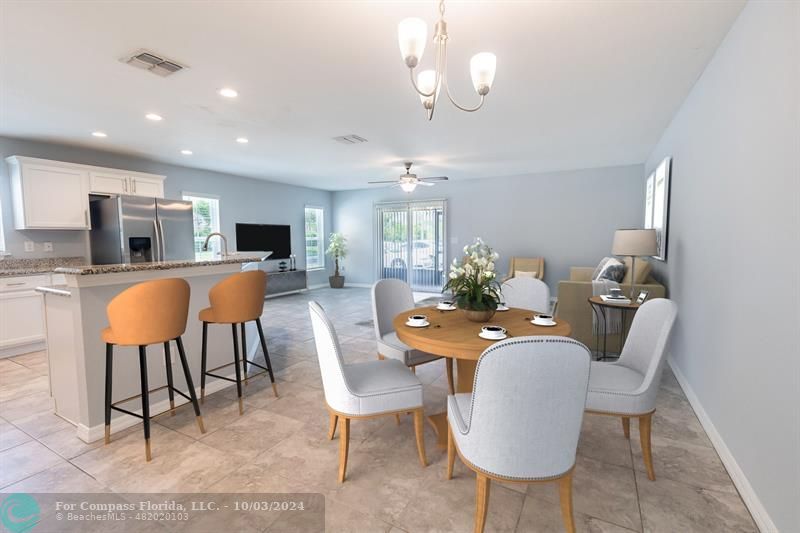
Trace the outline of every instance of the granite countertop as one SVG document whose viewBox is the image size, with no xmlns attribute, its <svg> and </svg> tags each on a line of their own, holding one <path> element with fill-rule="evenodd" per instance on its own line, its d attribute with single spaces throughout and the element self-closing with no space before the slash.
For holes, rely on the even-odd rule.
<svg viewBox="0 0 800 533">
<path fill-rule="evenodd" d="M 59 267 L 77 267 L 86 264 L 86 259 L 82 257 L 56 257 L 52 258 L 31 259 L 19 258 L 7 258 L 0 260 L 0 277 L 22 276 L 46 273 L 50 273 Z"/>
<path fill-rule="evenodd" d="M 82 275 L 89 275 L 156 270 L 167 270 L 181 268 L 209 266 L 242 263 L 260 262 L 266 259 L 270 254 L 269 252 L 263 253 L 253 252 L 254 255 L 247 255 L 243 253 L 227 256 L 223 258 L 215 259 L 178 260 L 170 261 L 115 264 L 99 265 L 65 266 L 55 268 L 54 272 L 63 274 Z"/>
</svg>

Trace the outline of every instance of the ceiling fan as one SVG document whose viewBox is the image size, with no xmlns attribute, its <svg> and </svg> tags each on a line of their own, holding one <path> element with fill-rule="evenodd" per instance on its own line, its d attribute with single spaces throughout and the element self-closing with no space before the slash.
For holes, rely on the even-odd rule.
<svg viewBox="0 0 800 533">
<path fill-rule="evenodd" d="M 421 178 L 414 174 L 409 172 L 413 162 L 405 162 L 404 165 L 407 173 L 401 175 L 398 179 L 394 180 L 376 181 L 370 181 L 369 184 L 385 184 L 389 183 L 393 184 L 392 187 L 399 187 L 405 192 L 409 193 L 413 192 L 418 185 L 427 186 L 433 186 L 435 181 L 445 181 L 449 179 L 447 176 Z"/>
</svg>

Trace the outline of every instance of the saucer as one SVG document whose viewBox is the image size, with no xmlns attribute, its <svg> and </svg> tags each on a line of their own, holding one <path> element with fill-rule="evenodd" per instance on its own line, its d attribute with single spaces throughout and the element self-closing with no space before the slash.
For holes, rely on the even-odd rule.
<svg viewBox="0 0 800 533">
<path fill-rule="evenodd" d="M 537 326 L 544 327 L 552 327 L 557 325 L 558 324 L 554 321 L 545 322 L 539 321 L 536 319 L 530 321 L 532 324 Z"/>
<path fill-rule="evenodd" d="M 503 340 L 507 338 L 509 336 L 505 333 L 504 333 L 498 336 L 490 335 L 486 335 L 485 332 L 481 331 L 478 335 L 480 337 L 486 340 L 495 341 Z"/>
<path fill-rule="evenodd" d="M 436 306 L 436 309 L 442 311 L 452 311 L 457 309 L 456 306 L 451 304 L 450 306 L 444 306 L 440 304 Z"/>
<path fill-rule="evenodd" d="M 430 323 L 429 321 L 425 321 L 424 323 L 418 323 L 420 324 L 415 323 L 411 323 L 407 321 L 405 324 L 406 326 L 414 328 L 422 328 L 427 327 L 431 324 Z"/>
<path fill-rule="evenodd" d="M 504 305 L 498 305 L 496 309 L 497 312 L 501 312 L 508 311 L 510 308 Z"/>
</svg>

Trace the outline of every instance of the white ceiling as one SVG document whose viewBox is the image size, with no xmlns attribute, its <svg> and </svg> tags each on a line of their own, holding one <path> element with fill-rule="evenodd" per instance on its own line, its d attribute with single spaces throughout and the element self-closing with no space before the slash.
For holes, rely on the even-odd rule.
<svg viewBox="0 0 800 533">
<path fill-rule="evenodd" d="M 482 50 L 497 54 L 498 73 L 483 110 L 464 114 L 442 100 L 432 123 L 427 121 L 398 51 L 396 29 L 398 21 L 412 15 L 427 20 L 430 34 L 437 15 L 436 2 L 210 1 L 70 1 L 52 2 L 5 0 L 1 1 L 0 135 L 51 140 L 140 155 L 166 162 L 333 190 L 364 187 L 367 179 L 384 179 L 398 175 L 406 158 L 420 163 L 417 173 L 463 179 L 643 162 L 742 8 L 744 1 L 615 1 L 447 2 L 450 78 L 454 92 L 467 106 L 476 100 L 468 73 L 469 57 Z M 189 65 L 189 69 L 165 79 L 120 63 L 118 59 L 143 47 Z M 367 144 L 344 146 L 331 137 L 355 133 L 370 140 Z M 240 98 L 228 101 L 215 93 L 223 85 L 237 88 Z M 143 119 L 147 111 L 165 116 L 159 124 Z M 430 44 L 422 61 L 424 68 L 432 63 Z M 107 132 L 106 140 L 89 136 L 94 129 Z M 235 143 L 238 135 L 250 138 L 248 146 Z M 184 147 L 195 151 L 189 158 L 178 153 Z"/>
</svg>

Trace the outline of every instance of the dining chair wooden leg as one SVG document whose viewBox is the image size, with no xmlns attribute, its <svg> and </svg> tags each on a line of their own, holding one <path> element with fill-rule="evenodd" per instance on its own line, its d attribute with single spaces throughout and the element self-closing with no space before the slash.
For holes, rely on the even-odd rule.
<svg viewBox="0 0 800 533">
<path fill-rule="evenodd" d="M 420 462 L 423 467 L 427 467 L 427 462 L 425 449 L 424 436 L 423 409 L 421 408 L 414 411 L 414 425 L 417 448 Z"/>
<path fill-rule="evenodd" d="M 452 479 L 454 469 L 455 455 L 456 455 L 454 439 L 452 434 L 452 430 L 448 425 L 448 430 L 447 453 L 447 466 L 446 479 L 448 480 Z"/>
<path fill-rule="evenodd" d="M 395 414 L 396 425 L 400 425 L 401 421 L 400 414 L 398 413 Z"/>
<path fill-rule="evenodd" d="M 448 356 L 445 360 L 447 378 L 448 386 L 448 390 L 451 395 L 455 394 L 454 386 L 453 373 L 453 359 Z"/>
<path fill-rule="evenodd" d="M 572 471 L 562 477 L 559 481 L 560 507 L 565 530 L 568 533 L 575 533 L 575 528 L 572 499 Z"/>
<path fill-rule="evenodd" d="M 338 482 L 343 483 L 345 479 L 348 455 L 349 447 L 350 419 L 342 416 L 339 420 L 340 436 L 339 470 L 338 477 Z"/>
<path fill-rule="evenodd" d="M 333 440 L 335 436 L 335 431 L 338 420 L 338 416 L 332 412 L 330 414 L 330 421 L 329 425 L 328 436 L 329 440 Z"/>
<path fill-rule="evenodd" d="M 627 417 L 623 416 L 622 419 L 622 423 L 624 435 L 626 439 L 630 439 L 630 417 Z"/>
<path fill-rule="evenodd" d="M 642 453 L 647 472 L 648 479 L 655 482 L 655 476 L 652 457 L 651 442 L 651 434 L 652 412 L 639 417 L 639 430 Z"/>
<path fill-rule="evenodd" d="M 476 473 L 476 504 L 474 528 L 474 533 L 483 533 L 485 525 L 488 507 L 491 481 L 488 477 L 480 473 Z"/>
</svg>

